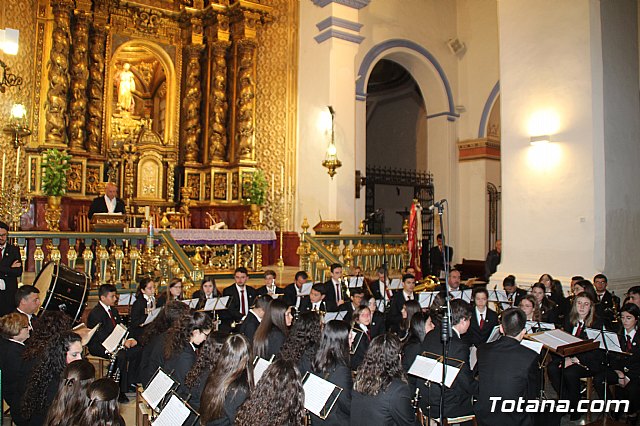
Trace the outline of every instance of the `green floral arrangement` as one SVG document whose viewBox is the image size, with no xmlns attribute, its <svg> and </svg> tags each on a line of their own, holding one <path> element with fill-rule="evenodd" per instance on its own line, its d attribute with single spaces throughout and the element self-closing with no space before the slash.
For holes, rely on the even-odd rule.
<svg viewBox="0 0 640 426">
<path fill-rule="evenodd" d="M 65 195 L 67 186 L 67 173 L 71 167 L 69 163 L 71 156 L 66 151 L 62 151 L 55 149 L 50 149 L 43 152 L 41 167 L 42 173 L 41 184 L 42 192 L 48 196 L 61 196 Z"/>
<path fill-rule="evenodd" d="M 245 202 L 248 204 L 254 204 L 261 206 L 265 204 L 267 190 L 269 185 L 267 181 L 264 172 L 259 169 L 251 175 L 251 179 L 244 182 L 243 193 L 246 197 Z"/>
</svg>

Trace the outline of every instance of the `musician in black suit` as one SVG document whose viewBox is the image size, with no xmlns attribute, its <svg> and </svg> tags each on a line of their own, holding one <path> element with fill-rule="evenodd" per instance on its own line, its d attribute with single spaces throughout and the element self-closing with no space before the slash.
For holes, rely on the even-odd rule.
<svg viewBox="0 0 640 426">
<path fill-rule="evenodd" d="M 371 297 L 368 302 L 368 306 L 372 316 L 371 324 L 370 328 L 371 332 L 371 337 L 374 338 L 386 332 L 386 328 L 385 317 L 383 313 L 378 310 L 378 302 L 375 298 Z"/>
<path fill-rule="evenodd" d="M 378 276 L 378 280 L 374 281 L 370 284 L 370 291 L 373 297 L 378 300 L 390 300 L 393 296 L 395 292 L 388 288 L 389 284 L 388 280 L 388 276 L 385 277 L 385 272 L 384 268 L 379 268 L 377 272 Z"/>
<path fill-rule="evenodd" d="M 604 399 L 605 380 L 607 385 L 617 384 L 615 399 L 620 400 L 628 399 L 631 403 L 628 412 L 631 417 L 637 421 L 637 413 L 640 408 L 640 333 L 638 333 L 638 326 L 640 319 L 640 308 L 632 303 L 627 303 L 620 310 L 620 319 L 622 327 L 618 334 L 619 343 L 621 348 L 625 353 L 609 352 L 609 364 L 594 377 L 594 386 L 600 397 Z M 610 394 L 607 399 L 612 399 Z"/>
<path fill-rule="evenodd" d="M 24 342 L 29 338 L 29 324 L 26 315 L 19 313 L 11 313 L 0 318 L 0 359 L 0 369 L 2 372 L 2 397 L 7 403 L 11 411 L 11 416 L 13 421 L 16 425 L 21 426 L 25 424 L 25 420 L 21 416 L 20 404 L 21 394 L 20 389 L 24 389 L 26 378 L 21 373 L 24 360 L 22 356 L 25 348 Z"/>
<path fill-rule="evenodd" d="M 535 283 L 532 287 L 531 293 L 534 297 L 539 308 L 542 322 L 546 322 L 556 324 L 558 323 L 559 314 L 557 305 L 545 295 L 545 288 L 544 284 L 540 283 Z"/>
<path fill-rule="evenodd" d="M 596 313 L 605 323 L 608 327 L 612 327 L 615 319 L 615 313 L 620 307 L 620 299 L 607 290 L 608 280 L 604 274 L 596 274 L 593 279 L 593 284 L 595 288 L 597 298 Z"/>
<path fill-rule="evenodd" d="M 22 313 L 28 317 L 29 328 L 33 329 L 32 323 L 35 319 L 41 304 L 39 295 L 40 291 L 35 287 L 31 285 L 24 285 L 17 289 L 16 296 L 16 312 Z"/>
<path fill-rule="evenodd" d="M 436 238 L 437 245 L 431 248 L 429 254 L 430 264 L 431 270 L 431 274 L 441 279 L 441 272 L 445 270 L 444 264 L 445 262 L 444 257 L 446 248 L 447 259 L 449 264 L 450 264 L 453 258 L 453 248 L 449 246 L 443 247 L 442 234 L 438 234 Z"/>
<path fill-rule="evenodd" d="M 136 293 L 136 299 L 130 308 L 130 318 L 129 325 L 130 337 L 139 340 L 144 330 L 143 325 L 147 318 L 149 313 L 156 307 L 155 290 L 155 282 L 149 277 L 145 277 L 140 280 Z"/>
<path fill-rule="evenodd" d="M 253 341 L 253 338 L 257 329 L 258 328 L 268 306 L 272 299 L 271 296 L 264 294 L 256 297 L 253 307 L 252 307 L 239 328 L 239 332 L 247 337 L 249 341 Z"/>
<path fill-rule="evenodd" d="M 308 276 L 305 271 L 298 271 L 295 275 L 294 282 L 285 287 L 283 299 L 288 306 L 292 306 L 298 309 L 302 300 L 305 296 L 298 295 L 303 285 L 307 282 Z"/>
<path fill-rule="evenodd" d="M 446 388 L 444 396 L 444 416 L 449 417 L 457 417 L 473 414 L 473 409 L 471 403 L 472 395 L 477 394 L 477 384 L 474 380 L 469 365 L 470 350 L 468 345 L 460 338 L 468 330 L 473 312 L 470 305 L 466 301 L 455 299 L 450 301 L 451 311 L 452 334 L 449 342 L 448 357 L 453 360 L 458 360 L 463 362 L 459 372 L 450 388 Z M 417 384 L 421 394 L 425 397 L 419 403 L 425 414 L 429 410 L 431 418 L 436 418 L 440 416 L 439 408 L 441 392 L 440 383 L 432 383 L 429 390 L 425 387 L 425 381 L 419 380 Z M 426 335 L 422 345 L 422 352 L 428 352 L 436 354 L 441 354 L 443 347 L 440 332 L 432 331 Z"/>
<path fill-rule="evenodd" d="M 491 276 L 496 272 L 501 260 L 501 240 L 497 240 L 495 244 L 495 249 L 490 250 L 487 255 L 485 263 L 485 274 L 484 278 L 486 282 L 489 282 Z"/>
<path fill-rule="evenodd" d="M 95 213 L 120 213 L 125 214 L 125 206 L 124 201 L 116 197 L 117 193 L 117 186 L 111 182 L 107 182 L 105 185 L 105 196 L 97 197 L 91 203 L 88 214 L 88 218 L 91 219 Z"/>
<path fill-rule="evenodd" d="M 331 275 L 330 279 L 324 283 L 325 289 L 325 301 L 327 305 L 327 310 L 331 312 L 337 311 L 339 306 L 345 302 L 345 296 L 342 291 L 342 282 L 341 282 L 343 270 L 342 265 L 335 263 L 330 266 Z"/>
<path fill-rule="evenodd" d="M 100 286 L 98 294 L 99 298 L 99 302 L 91 311 L 88 316 L 87 325 L 90 329 L 99 324 L 100 326 L 90 341 L 87 346 L 92 355 L 104 358 L 109 358 L 102 344 L 107 337 L 111 334 L 117 324 L 122 323 L 119 313 L 115 307 L 117 303 L 117 290 L 115 286 L 111 284 L 104 284 Z M 119 351 L 117 358 L 117 365 L 121 373 L 119 402 L 127 402 L 128 399 L 125 394 L 128 389 L 128 362 L 136 363 L 139 351 L 128 350 L 136 348 L 137 342 L 134 338 L 129 338 L 124 343 L 125 351 Z"/>
<path fill-rule="evenodd" d="M 23 269 L 19 248 L 9 243 L 8 239 L 9 229 L 7 224 L 0 221 L 0 316 L 6 315 L 14 310 L 16 306 L 15 302 L 17 287 L 17 278 L 22 275 Z"/>
<path fill-rule="evenodd" d="M 325 293 L 324 295 L 325 288 L 323 284 L 314 284 L 310 292 L 309 297 L 306 297 L 300 302 L 299 311 L 301 313 L 312 311 L 322 312 L 326 312 Z"/>
<path fill-rule="evenodd" d="M 477 347 L 481 344 L 486 342 L 495 326 L 499 325 L 498 316 L 494 310 L 488 308 L 488 292 L 486 287 L 474 287 L 473 294 L 473 312 L 469 329 L 463 336 L 463 340 L 469 345 L 473 345 Z"/>
<path fill-rule="evenodd" d="M 516 277 L 513 275 L 509 275 L 503 279 L 503 288 L 507 295 L 508 300 L 512 302 L 511 305 L 513 307 L 518 307 L 522 299 L 526 296 L 527 292 L 524 290 L 517 287 L 516 282 Z"/>
<path fill-rule="evenodd" d="M 467 290 L 469 287 L 461 282 L 461 274 L 459 270 L 455 269 L 451 269 L 449 273 L 448 285 L 449 285 L 448 291 L 460 291 Z M 436 287 L 435 291 L 439 291 L 441 292 L 445 291 L 446 283 L 442 279 L 442 283 Z"/>
<path fill-rule="evenodd" d="M 517 410 L 503 411 L 498 400 L 497 407 L 492 408 L 491 397 L 499 397 L 510 400 L 526 399 L 534 399 L 536 392 L 537 353 L 520 344 L 525 333 L 526 316 L 519 308 L 504 310 L 500 327 L 501 333 L 505 335 L 496 341 L 478 346 L 476 368 L 478 375 L 478 400 L 474 406 L 477 423 L 482 426 L 530 426 L 534 425 L 531 413 Z"/>
<path fill-rule="evenodd" d="M 229 319 L 222 319 L 223 331 L 231 331 L 231 321 L 240 322 L 248 313 L 250 308 L 253 304 L 256 296 L 256 290 L 246 284 L 249 278 L 247 269 L 243 267 L 238 267 L 234 272 L 234 279 L 235 283 L 223 290 L 223 296 L 227 296 L 230 298 L 227 304 L 227 311 L 230 317 Z"/>
<path fill-rule="evenodd" d="M 192 294 L 192 299 L 198 299 L 195 310 L 202 310 L 205 306 L 208 299 L 212 299 L 220 296 L 216 284 L 215 278 L 210 275 L 206 275 L 201 282 L 200 289 L 196 291 Z"/>
<path fill-rule="evenodd" d="M 266 270 L 264 274 L 265 285 L 260 287 L 256 290 L 258 295 L 269 294 L 274 298 L 279 297 L 276 295 L 284 295 L 284 289 L 277 286 L 276 283 L 276 272 L 272 270 Z"/>
<path fill-rule="evenodd" d="M 403 274 L 402 281 L 403 290 L 395 294 L 392 299 L 386 321 L 386 328 L 392 330 L 394 327 L 400 330 L 400 325 L 402 321 L 402 308 L 407 301 L 413 300 L 417 300 L 417 297 L 415 296 L 413 291 L 415 287 L 415 277 L 410 274 Z"/>
<path fill-rule="evenodd" d="M 337 310 L 341 312 L 343 311 L 347 312 L 346 318 L 350 318 L 355 310 L 361 305 L 364 298 L 364 290 L 361 286 L 356 288 L 350 289 L 350 301 L 341 305 Z"/>
</svg>

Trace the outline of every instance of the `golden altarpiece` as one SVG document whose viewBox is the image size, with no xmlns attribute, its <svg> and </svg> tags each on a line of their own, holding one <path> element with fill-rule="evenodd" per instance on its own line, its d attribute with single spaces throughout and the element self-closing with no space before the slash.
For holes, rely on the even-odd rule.
<svg viewBox="0 0 640 426">
<path fill-rule="evenodd" d="M 268 31 L 273 7 L 255 1 L 203 0 L 41 0 L 38 5 L 37 54 L 42 71 L 35 84 L 34 115 L 34 134 L 29 145 L 27 170 L 29 191 L 39 194 L 41 151 L 46 148 L 67 149 L 72 155 L 67 194 L 73 200 L 86 202 L 66 211 L 70 216 L 101 192 L 101 181 L 116 182 L 131 214 L 141 214 L 141 206 L 156 206 L 163 209 L 177 206 L 182 197 L 201 206 L 241 206 L 243 183 L 257 167 L 256 123 L 258 31 Z"/>
</svg>

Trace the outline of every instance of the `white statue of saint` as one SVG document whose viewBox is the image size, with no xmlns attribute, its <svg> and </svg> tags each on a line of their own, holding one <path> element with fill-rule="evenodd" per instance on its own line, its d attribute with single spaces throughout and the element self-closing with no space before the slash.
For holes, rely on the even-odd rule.
<svg viewBox="0 0 640 426">
<path fill-rule="evenodd" d="M 122 70 L 118 76 L 118 106 L 121 111 L 132 113 L 134 110 L 135 101 L 134 100 L 133 93 L 136 89 L 135 84 L 134 75 L 130 68 L 131 67 L 129 63 L 125 63 Z"/>
</svg>

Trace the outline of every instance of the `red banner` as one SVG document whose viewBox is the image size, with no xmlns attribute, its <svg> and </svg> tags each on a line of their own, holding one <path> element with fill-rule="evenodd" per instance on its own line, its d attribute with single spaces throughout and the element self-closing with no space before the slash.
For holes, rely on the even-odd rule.
<svg viewBox="0 0 640 426">
<path fill-rule="evenodd" d="M 411 207 L 408 228 L 408 248 L 410 256 L 410 260 L 409 265 L 416 270 L 416 280 L 422 279 L 421 258 L 422 245 L 421 230 L 421 207 L 414 202 Z"/>
</svg>

